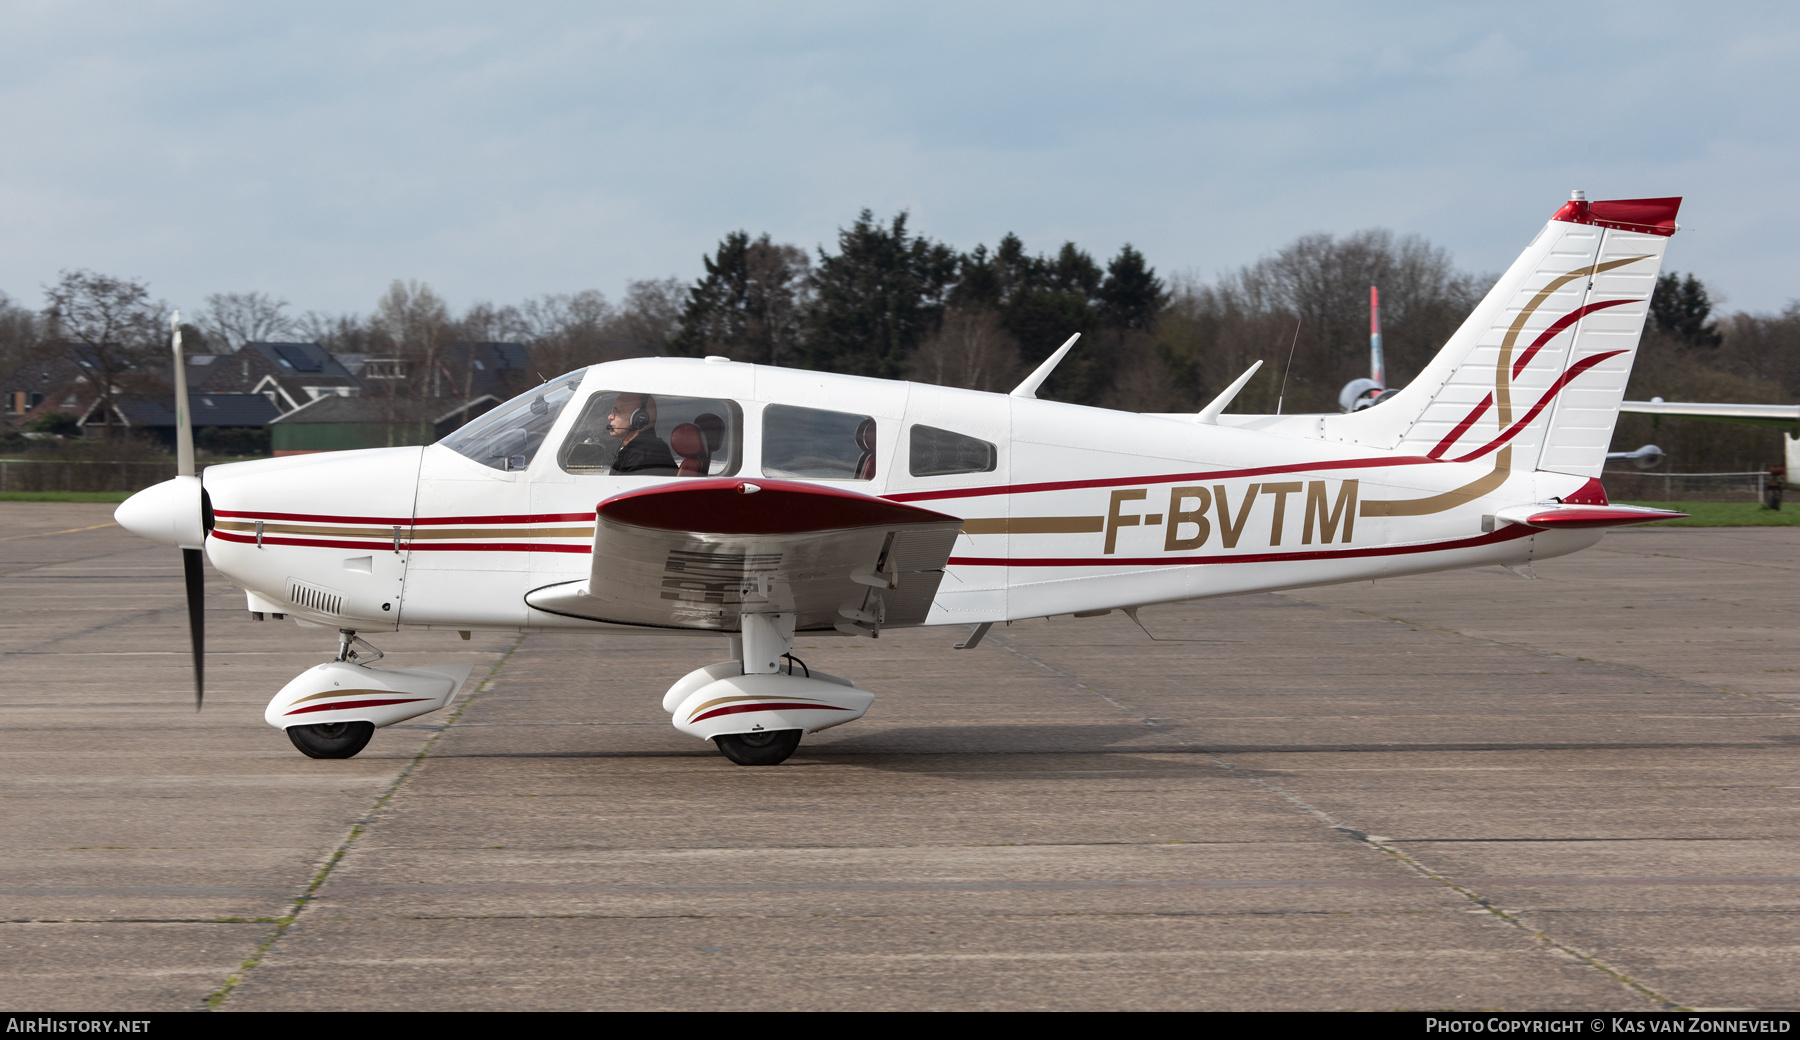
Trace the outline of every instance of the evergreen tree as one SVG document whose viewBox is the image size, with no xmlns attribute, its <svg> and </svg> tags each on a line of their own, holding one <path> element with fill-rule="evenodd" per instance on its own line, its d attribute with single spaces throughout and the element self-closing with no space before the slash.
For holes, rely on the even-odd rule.
<svg viewBox="0 0 1800 1040">
<path fill-rule="evenodd" d="M 1672 271 L 1659 276 L 1650 306 L 1650 319 L 1657 330 L 1691 346 L 1717 348 L 1724 340 L 1718 331 L 1715 323 L 1709 321 L 1713 306 L 1705 285 L 1690 272 L 1684 279 Z"/>
<path fill-rule="evenodd" d="M 916 347 L 936 330 L 958 267 L 956 254 L 948 247 L 908 233 L 904 211 L 885 225 L 875 222 L 871 210 L 863 210 L 851 228 L 840 231 L 837 256 L 821 250 L 814 280 L 815 298 L 808 318 L 806 352 L 809 367 L 886 378 L 901 378 Z"/>
<path fill-rule="evenodd" d="M 1126 243 L 1118 255 L 1108 265 L 1106 278 L 1099 291 L 1100 314 L 1104 325 L 1112 329 L 1148 331 L 1170 299 L 1162 282 L 1147 264 L 1143 255 Z"/>
<path fill-rule="evenodd" d="M 707 274 L 691 287 L 680 320 L 680 331 L 670 346 L 675 353 L 692 356 L 721 355 L 737 360 L 765 364 L 792 364 L 798 353 L 805 313 L 808 266 L 806 254 L 795 246 L 774 244 L 767 233 L 752 241 L 745 230 L 727 234 L 712 258 L 702 258 Z"/>
</svg>

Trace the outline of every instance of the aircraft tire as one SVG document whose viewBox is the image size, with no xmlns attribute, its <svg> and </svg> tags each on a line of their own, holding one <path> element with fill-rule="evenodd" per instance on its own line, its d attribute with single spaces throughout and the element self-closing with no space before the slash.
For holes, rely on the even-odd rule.
<svg viewBox="0 0 1800 1040">
<path fill-rule="evenodd" d="M 718 735 L 714 739 L 720 751 L 735 764 L 750 766 L 779 764 L 784 761 L 797 749 L 804 731 L 799 729 L 755 733 Z"/>
<path fill-rule="evenodd" d="M 296 748 L 309 757 L 317 759 L 346 759 L 355 756 L 367 745 L 375 730 L 373 723 L 365 721 L 290 726 L 285 731 Z"/>
</svg>

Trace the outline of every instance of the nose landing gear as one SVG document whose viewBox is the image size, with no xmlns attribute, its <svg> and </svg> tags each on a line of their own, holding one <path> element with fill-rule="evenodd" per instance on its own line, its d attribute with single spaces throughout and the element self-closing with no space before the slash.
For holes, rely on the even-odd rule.
<svg viewBox="0 0 1800 1040">
<path fill-rule="evenodd" d="M 285 731 L 293 745 L 304 754 L 314 759 L 345 759 L 355 756 L 368 744 L 375 731 L 374 723 L 366 721 L 345 721 L 341 722 L 290 726 Z"/>
</svg>

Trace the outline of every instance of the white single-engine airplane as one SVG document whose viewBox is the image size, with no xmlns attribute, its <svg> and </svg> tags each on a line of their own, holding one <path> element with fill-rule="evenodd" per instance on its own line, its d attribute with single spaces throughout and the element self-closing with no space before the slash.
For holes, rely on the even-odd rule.
<svg viewBox="0 0 1800 1040">
<path fill-rule="evenodd" d="M 1488 565 L 1519 566 L 1596 544 L 1605 528 L 1683 515 L 1609 504 L 1598 481 L 1679 198 L 1587 202 L 1579 191 L 1546 225 L 1424 371 L 1377 408 L 1327 415 L 1222 415 L 1255 366 L 1197 414 L 1134 414 L 1039 400 L 1034 393 L 1074 343 L 1073 337 L 1009 395 L 730 362 L 727 358 L 624 360 L 568 373 L 482 416 L 435 444 L 310 455 L 214 466 L 197 479 L 185 407 L 178 426 L 179 477 L 134 495 L 115 514 L 126 529 L 184 550 L 198 702 L 202 686 L 201 557 L 245 590 L 249 611 L 339 631 L 337 659 L 304 672 L 273 697 L 264 717 L 310 757 L 352 757 L 377 729 L 450 705 L 471 667 L 378 668 L 364 633 L 402 629 L 525 631 L 647 626 L 727 637 L 730 658 L 681 676 L 662 698 L 675 726 L 745 765 L 782 762 L 806 734 L 861 718 L 874 697 L 846 680 L 807 669 L 788 654 L 797 632 L 876 638 L 886 628 L 971 624 L 970 648 L 997 622 L 1065 614 L 1088 616 L 1155 603 Z M 176 402 L 187 403 L 176 332 Z"/>
</svg>

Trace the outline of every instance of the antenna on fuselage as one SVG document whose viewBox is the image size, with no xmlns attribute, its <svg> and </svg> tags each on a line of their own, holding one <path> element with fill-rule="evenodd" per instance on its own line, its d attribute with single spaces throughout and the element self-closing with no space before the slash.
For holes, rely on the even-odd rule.
<svg viewBox="0 0 1800 1040">
<path fill-rule="evenodd" d="M 1281 415 L 1285 393 L 1285 388 L 1291 368 L 1293 358 L 1301 323 L 1297 320 L 1293 341 L 1290 346 L 1290 353 L 1284 373 L 1277 404 L 1276 415 Z"/>
<path fill-rule="evenodd" d="M 1035 399 L 1037 391 L 1080 337 L 1081 333 L 1076 333 L 1067 340 L 1029 376 L 1010 392 L 1010 396 Z"/>
<path fill-rule="evenodd" d="M 1241 376 L 1198 412 L 1193 421 L 1202 424 L 1217 424 L 1218 417 L 1237 395 L 1263 364 L 1261 359 L 1252 364 Z"/>
</svg>

